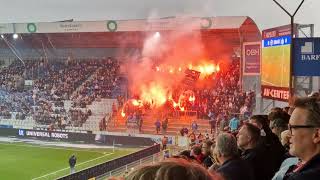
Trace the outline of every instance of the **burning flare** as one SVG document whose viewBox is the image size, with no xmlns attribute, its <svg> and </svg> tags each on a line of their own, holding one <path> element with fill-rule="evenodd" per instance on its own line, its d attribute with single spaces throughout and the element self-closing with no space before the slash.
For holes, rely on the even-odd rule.
<svg viewBox="0 0 320 180">
<path fill-rule="evenodd" d="M 200 79 L 205 80 L 205 78 L 215 73 L 220 71 L 219 64 L 215 64 L 213 60 L 204 59 L 193 63 L 187 60 L 180 63 L 173 64 L 169 62 L 157 64 L 149 63 L 152 64 L 151 71 L 145 71 L 144 76 L 137 76 L 138 81 L 133 82 L 133 94 L 137 95 L 138 99 L 132 99 L 128 101 L 127 107 L 137 108 L 141 108 L 147 105 L 152 108 L 157 108 L 163 106 L 167 102 L 169 102 L 175 110 L 187 111 L 189 106 L 195 102 L 196 98 L 192 90 L 188 90 L 175 97 L 172 97 L 173 92 L 176 91 L 174 89 L 182 80 L 185 75 L 185 70 L 187 69 L 194 70 L 200 72 Z M 131 112 L 125 108 L 123 108 L 121 114 L 123 118 Z M 135 72 L 139 75 L 140 72 Z"/>
<path fill-rule="evenodd" d="M 122 108 L 121 115 L 123 117 L 125 117 L 126 114 L 125 114 L 123 109 Z"/>
<path fill-rule="evenodd" d="M 167 91 L 161 84 L 157 84 L 154 82 L 149 85 L 151 86 L 145 86 L 145 85 L 141 87 L 141 93 L 140 98 L 142 101 L 143 102 L 149 103 L 151 105 L 155 107 L 158 107 L 164 104 L 167 100 L 169 96 L 168 97 Z"/>
</svg>

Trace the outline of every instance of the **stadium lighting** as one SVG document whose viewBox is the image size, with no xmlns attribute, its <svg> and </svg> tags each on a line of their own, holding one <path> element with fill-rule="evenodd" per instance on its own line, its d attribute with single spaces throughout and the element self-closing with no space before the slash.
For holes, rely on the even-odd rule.
<svg viewBox="0 0 320 180">
<path fill-rule="evenodd" d="M 1 36 L 2 40 L 4 37 L 4 35 L 2 33 Z"/>
<path fill-rule="evenodd" d="M 158 32 L 157 31 L 154 35 L 155 38 L 159 38 L 160 37 L 160 33 Z"/>
<path fill-rule="evenodd" d="M 16 34 L 13 34 L 13 38 L 16 39 L 18 38 L 18 34 L 14 33 Z"/>
</svg>

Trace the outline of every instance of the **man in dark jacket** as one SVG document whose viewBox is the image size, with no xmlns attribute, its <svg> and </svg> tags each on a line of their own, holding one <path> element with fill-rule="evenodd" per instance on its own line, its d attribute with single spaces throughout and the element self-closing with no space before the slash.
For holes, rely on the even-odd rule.
<svg viewBox="0 0 320 180">
<path fill-rule="evenodd" d="M 259 149 L 267 151 L 266 152 L 265 156 L 265 161 L 264 163 L 268 165 L 268 174 L 268 179 L 271 179 L 275 173 L 279 170 L 280 166 L 284 159 L 285 155 L 285 149 L 282 145 L 277 135 L 273 133 L 269 126 L 268 119 L 268 117 L 264 115 L 255 115 L 251 117 L 250 118 L 249 122 L 259 128 L 261 132 L 261 135 L 259 145 Z"/>
<path fill-rule="evenodd" d="M 320 180 L 320 110 L 319 101 L 315 98 L 308 97 L 310 98 L 300 98 L 295 100 L 294 106 L 295 108 L 290 118 L 289 123 L 289 130 L 291 135 L 290 140 L 290 148 L 289 153 L 294 156 L 298 157 L 301 161 L 294 167 L 289 169 L 286 174 L 284 178 L 286 180 Z"/>
<path fill-rule="evenodd" d="M 76 159 L 75 155 L 73 155 L 69 158 L 70 172 L 72 174 L 76 172 L 75 168 L 76 162 L 77 159 Z"/>
<path fill-rule="evenodd" d="M 320 178 L 320 154 L 318 154 L 310 160 L 304 164 L 303 161 L 299 163 L 295 166 L 291 166 L 287 172 L 283 179 L 286 180 L 319 180 Z"/>
<path fill-rule="evenodd" d="M 242 150 L 241 159 L 245 160 L 246 162 L 250 164 L 253 169 L 255 178 L 257 180 L 270 180 L 274 174 L 271 174 L 270 163 L 269 163 L 266 149 L 259 145 L 260 139 L 260 129 L 254 125 L 249 123 L 245 123 L 240 129 L 238 135 L 237 133 L 238 142 L 237 140 L 238 147 Z"/>
<path fill-rule="evenodd" d="M 246 161 L 239 158 L 236 138 L 231 134 L 227 133 L 222 133 L 217 137 L 216 141 L 216 145 L 214 151 L 214 155 L 218 161 L 220 165 L 220 166 L 217 170 L 217 172 L 223 176 L 225 180 L 254 180 L 254 173 L 250 164 L 246 162 Z"/>
</svg>

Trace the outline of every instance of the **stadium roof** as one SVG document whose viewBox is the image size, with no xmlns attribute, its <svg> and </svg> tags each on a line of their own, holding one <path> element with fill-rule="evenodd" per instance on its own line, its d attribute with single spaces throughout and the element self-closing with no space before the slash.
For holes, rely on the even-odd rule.
<svg viewBox="0 0 320 180">
<path fill-rule="evenodd" d="M 118 20 L 96 21 L 62 22 L 32 23 L 10 24 L 0 24 L 0 34 L 5 34 L 6 39 L 10 41 L 15 47 L 36 48 L 42 48 L 43 46 L 51 48 L 117 48 L 121 47 L 134 48 L 138 48 L 143 47 L 144 41 L 149 32 L 159 31 L 164 36 L 169 33 L 176 31 L 189 32 L 193 30 L 200 30 L 201 37 L 204 44 L 211 49 L 216 49 L 218 40 L 229 47 L 239 48 L 243 42 L 254 42 L 261 41 L 261 33 L 255 23 L 250 17 L 244 16 L 238 16 L 236 17 L 214 17 L 182 18 L 170 17 L 158 19 L 139 20 Z M 16 41 L 6 34 L 19 33 L 22 40 Z M 0 39 L 0 48 L 6 48 L 7 44 Z"/>
<path fill-rule="evenodd" d="M 32 23 L 34 22 L 26 23 L 14 23 L 0 24 L 0 34 L 23 33 L 67 33 L 74 32 L 72 33 L 87 32 L 110 32 L 133 31 L 150 31 L 173 30 L 196 29 L 238 29 L 245 24 L 247 26 L 252 26 L 259 31 L 256 25 L 253 20 L 249 17 L 245 16 L 232 16 L 228 17 L 190 17 L 186 18 L 180 17 L 170 17 L 158 19 L 149 19 L 127 20 L 116 20 L 94 21 L 85 21 L 63 22 L 46 22 Z"/>
</svg>

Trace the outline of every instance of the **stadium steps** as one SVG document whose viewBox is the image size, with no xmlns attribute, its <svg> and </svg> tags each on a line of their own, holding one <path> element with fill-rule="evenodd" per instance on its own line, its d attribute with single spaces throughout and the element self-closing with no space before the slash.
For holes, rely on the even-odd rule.
<svg viewBox="0 0 320 180">
<path fill-rule="evenodd" d="M 189 133 L 191 130 L 191 123 L 187 121 L 179 121 L 179 119 L 175 119 L 170 121 L 170 118 L 169 121 L 168 126 L 166 134 L 170 135 L 174 135 L 178 134 L 183 127 L 185 127 L 189 129 Z M 154 124 L 155 122 L 155 120 L 151 121 L 144 121 L 142 128 L 142 133 L 147 134 L 156 134 L 156 129 Z M 209 132 L 210 132 L 210 126 L 208 120 L 197 120 L 198 127 L 198 131 L 202 133 Z M 160 129 L 160 133 L 161 135 L 161 131 Z"/>
<path fill-rule="evenodd" d="M 1 119 L 0 122 L 1 125 L 12 125 L 14 129 L 15 128 L 20 128 L 31 129 L 36 126 L 36 122 L 30 117 L 27 117 L 27 118 L 23 120 L 11 119 Z"/>
<path fill-rule="evenodd" d="M 117 100 L 113 99 L 102 99 L 99 101 L 94 101 L 92 104 L 87 106 L 87 108 L 91 110 L 92 114 L 93 115 L 89 116 L 85 123 L 84 123 L 82 127 L 87 130 L 94 131 L 98 131 L 99 129 L 99 124 L 102 119 L 106 117 L 108 119 L 111 114 L 112 110 L 112 104 Z"/>
<path fill-rule="evenodd" d="M 95 101 L 90 105 L 87 106 L 87 108 L 91 110 L 93 116 L 94 115 L 103 115 L 110 114 L 112 111 L 112 106 L 113 102 L 116 102 L 116 99 L 102 99 L 99 101 Z"/>
<path fill-rule="evenodd" d="M 127 132 L 126 122 L 124 118 L 122 118 L 120 113 L 122 112 L 118 112 L 111 120 L 112 121 L 108 122 L 107 127 L 107 131 L 114 132 Z"/>
<path fill-rule="evenodd" d="M 196 117 L 183 117 L 181 118 L 171 118 L 169 119 L 168 128 L 166 134 L 170 135 L 174 135 L 178 134 L 183 127 L 187 127 L 191 132 L 191 124 L 193 119 L 196 119 Z M 118 113 L 109 123 L 107 126 L 107 131 L 114 132 L 127 132 L 128 130 L 125 123 L 125 119 L 121 117 L 122 116 Z M 156 116 L 152 114 L 148 114 L 144 116 L 143 117 L 143 124 L 141 129 L 143 134 L 156 134 L 156 130 L 155 126 Z M 198 125 L 198 131 L 203 133 L 208 132 L 210 132 L 210 128 L 209 121 L 207 120 L 196 120 L 196 121 Z"/>
</svg>

